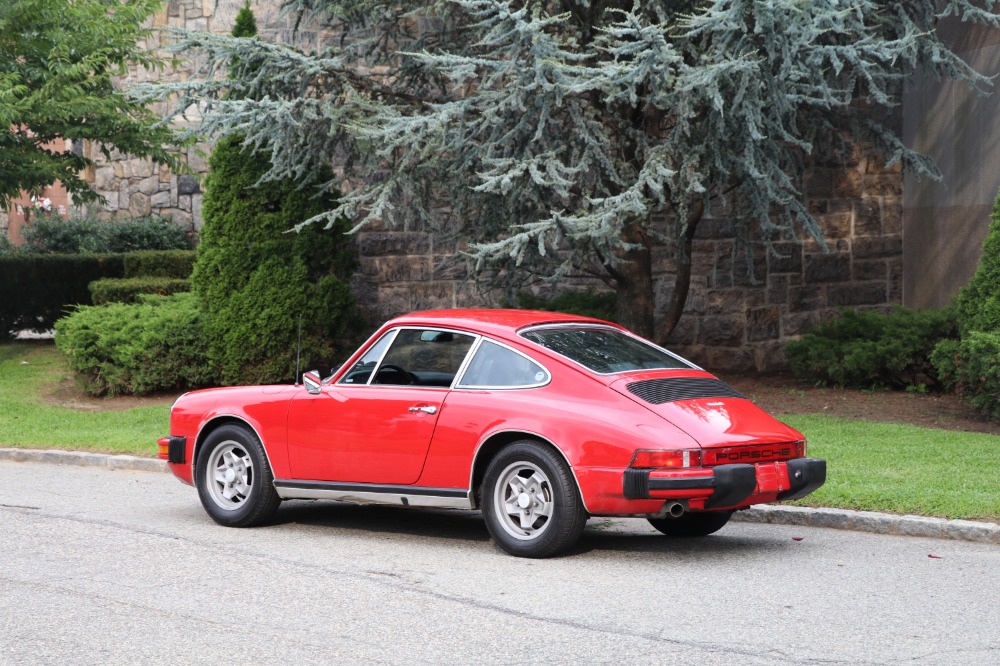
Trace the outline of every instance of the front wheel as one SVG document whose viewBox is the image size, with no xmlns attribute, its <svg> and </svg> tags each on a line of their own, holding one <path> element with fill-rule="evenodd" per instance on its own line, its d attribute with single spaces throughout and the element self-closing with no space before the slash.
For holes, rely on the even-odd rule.
<svg viewBox="0 0 1000 666">
<path fill-rule="evenodd" d="M 726 525 L 734 512 L 730 511 L 708 511 L 686 513 L 676 518 L 647 518 L 648 522 L 656 529 L 667 536 L 676 537 L 698 537 L 710 535 Z"/>
<path fill-rule="evenodd" d="M 521 440 L 506 447 L 490 462 L 484 478 L 482 499 L 484 517 L 488 530 L 499 547 L 510 554 L 521 557 L 540 558 L 551 556 L 569 547 L 579 539 L 588 518 L 571 472 L 561 456 L 550 447 L 532 440 Z"/>
<path fill-rule="evenodd" d="M 261 442 L 253 432 L 241 425 L 229 424 L 218 428 L 208 436 L 198 455 L 196 473 L 196 483 L 201 501 L 208 514 L 217 522 L 225 526 L 240 527 L 260 525 L 272 518 L 281 501 L 273 486 L 273 475 Z"/>
</svg>

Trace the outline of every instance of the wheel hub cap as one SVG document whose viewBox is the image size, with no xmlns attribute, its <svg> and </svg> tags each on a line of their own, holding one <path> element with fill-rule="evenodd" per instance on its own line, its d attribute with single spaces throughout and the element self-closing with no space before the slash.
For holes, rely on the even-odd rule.
<svg viewBox="0 0 1000 666">
<path fill-rule="evenodd" d="M 494 489 L 494 501 L 500 526 L 509 534 L 518 540 L 531 540 L 537 538 L 546 531 L 555 510 L 550 480 L 543 470 L 536 464 L 526 461 L 512 463 L 499 475 L 498 482 Z"/>
</svg>

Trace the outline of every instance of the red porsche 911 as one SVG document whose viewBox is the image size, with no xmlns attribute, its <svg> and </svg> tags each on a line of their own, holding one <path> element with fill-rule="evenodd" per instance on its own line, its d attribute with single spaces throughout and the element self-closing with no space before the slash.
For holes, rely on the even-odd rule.
<svg viewBox="0 0 1000 666">
<path fill-rule="evenodd" d="M 804 497 L 825 483 L 826 461 L 807 457 L 804 435 L 775 419 L 712 374 L 610 322 L 551 312 L 483 309 L 418 312 L 388 321 L 331 378 L 305 372 L 302 384 L 209 389 L 185 394 L 171 407 L 170 436 L 159 440 L 159 454 L 178 478 L 196 487 L 207 513 L 222 526 L 251 526 L 271 520 L 283 499 L 331 499 L 349 502 L 481 510 L 495 544 L 512 555 L 543 558 L 564 550 L 579 538 L 589 516 L 642 516 L 667 536 L 705 536 L 723 528 L 735 511 L 755 504 Z"/>
</svg>

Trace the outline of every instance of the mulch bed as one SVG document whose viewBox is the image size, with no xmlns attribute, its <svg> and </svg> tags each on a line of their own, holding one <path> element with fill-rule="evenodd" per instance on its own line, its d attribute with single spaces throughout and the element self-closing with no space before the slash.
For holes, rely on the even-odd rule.
<svg viewBox="0 0 1000 666">
<path fill-rule="evenodd" d="M 911 424 L 924 427 L 949 429 L 1000 435 L 1000 424 L 983 419 L 969 404 L 953 394 L 923 394 L 898 391 L 845 389 L 802 385 L 792 375 L 726 376 L 726 381 L 773 415 L 822 413 L 847 418 Z"/>
</svg>

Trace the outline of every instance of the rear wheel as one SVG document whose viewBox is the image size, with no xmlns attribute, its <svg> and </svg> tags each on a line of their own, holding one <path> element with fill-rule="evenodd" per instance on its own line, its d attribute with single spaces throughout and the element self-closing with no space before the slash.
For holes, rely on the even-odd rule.
<svg viewBox="0 0 1000 666">
<path fill-rule="evenodd" d="M 217 522 L 225 526 L 240 527 L 259 525 L 272 519 L 281 501 L 273 486 L 273 476 L 262 445 L 256 435 L 246 427 L 234 423 L 217 428 L 207 438 L 198 455 L 196 474 L 196 483 L 201 501 L 208 514 Z"/>
<path fill-rule="evenodd" d="M 676 537 L 698 537 L 710 535 L 725 526 L 733 515 L 734 511 L 708 511 L 687 513 L 675 518 L 648 518 L 648 522 L 656 529 L 667 536 Z"/>
<path fill-rule="evenodd" d="M 488 529 L 498 546 L 510 554 L 522 557 L 539 558 L 551 556 L 569 547 L 579 539 L 588 518 L 570 470 L 560 455 L 544 444 L 531 440 L 522 440 L 507 446 L 490 462 L 484 478 L 482 498 L 484 518 Z"/>
</svg>

